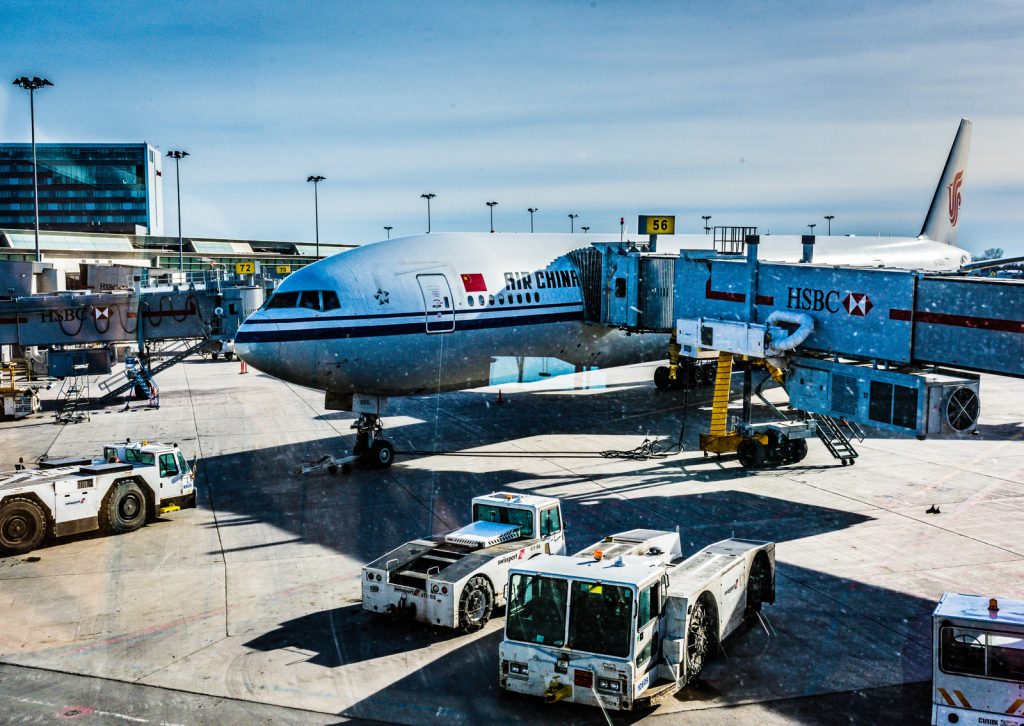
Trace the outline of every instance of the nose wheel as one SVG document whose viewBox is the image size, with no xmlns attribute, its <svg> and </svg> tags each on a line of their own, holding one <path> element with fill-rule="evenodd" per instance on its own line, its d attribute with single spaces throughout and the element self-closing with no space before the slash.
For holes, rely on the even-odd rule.
<svg viewBox="0 0 1024 726">
<path fill-rule="evenodd" d="M 383 435 L 383 426 L 378 415 L 362 413 L 352 426 L 356 433 L 356 440 L 353 453 L 362 465 L 378 469 L 385 469 L 390 467 L 394 459 L 394 447 Z"/>
</svg>

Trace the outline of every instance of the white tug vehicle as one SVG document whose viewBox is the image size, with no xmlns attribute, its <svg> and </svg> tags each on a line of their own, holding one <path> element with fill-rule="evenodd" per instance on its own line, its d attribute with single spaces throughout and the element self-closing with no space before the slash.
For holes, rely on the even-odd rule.
<svg viewBox="0 0 1024 726">
<path fill-rule="evenodd" d="M 951 724 L 986 724 L 994 726 L 1024 726 L 1024 601 L 948 592 L 942 596 L 933 614 L 933 699 L 931 723 L 935 726 Z"/>
<path fill-rule="evenodd" d="M 709 545 L 684 561 L 678 532 L 638 529 L 610 536 L 573 556 L 544 556 L 510 570 L 505 631 L 499 650 L 499 683 L 509 691 L 617 710 L 643 709 L 659 703 L 692 681 L 718 650 L 718 644 L 738 628 L 745 618 L 759 613 L 762 603 L 775 601 L 774 543 L 733 538 Z"/>
<path fill-rule="evenodd" d="M 20 468 L 12 472 L 0 473 L 0 555 L 24 554 L 38 547 L 47 535 L 59 537 L 100 529 L 112 533 L 124 533 L 136 530 L 162 513 L 195 506 L 196 500 L 194 473 L 175 443 L 128 442 L 104 446 L 102 458 L 70 458 L 42 461 L 37 469 Z"/>
<path fill-rule="evenodd" d="M 473 632 L 483 627 L 495 609 L 505 605 L 504 584 L 513 565 L 544 554 L 565 554 L 565 538 L 560 504 L 557 499 L 527 494 L 497 492 L 472 499 L 472 523 L 450 533 L 408 542 L 365 566 L 362 575 L 362 606 L 368 611 L 409 615 L 418 621 Z"/>
</svg>

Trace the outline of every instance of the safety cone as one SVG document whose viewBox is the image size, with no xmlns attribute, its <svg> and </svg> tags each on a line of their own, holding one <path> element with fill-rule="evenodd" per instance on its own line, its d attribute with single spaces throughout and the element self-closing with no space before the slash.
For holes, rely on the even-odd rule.
<svg viewBox="0 0 1024 726">
<path fill-rule="evenodd" d="M 239 374 L 246 374 L 249 372 L 247 363 L 243 360 L 241 360 L 240 363 L 240 369 Z"/>
<path fill-rule="evenodd" d="M 504 401 L 501 389 L 499 389 L 498 397 L 496 401 L 497 404 L 504 404 Z"/>
</svg>

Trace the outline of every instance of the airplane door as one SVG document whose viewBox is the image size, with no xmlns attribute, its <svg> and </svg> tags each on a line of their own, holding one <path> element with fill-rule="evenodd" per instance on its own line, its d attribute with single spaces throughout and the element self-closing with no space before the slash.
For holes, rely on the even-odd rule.
<svg viewBox="0 0 1024 726">
<path fill-rule="evenodd" d="M 442 274 L 429 274 L 417 276 L 425 306 L 426 333 L 446 333 L 454 330 L 454 303 L 449 285 L 446 276 Z"/>
</svg>

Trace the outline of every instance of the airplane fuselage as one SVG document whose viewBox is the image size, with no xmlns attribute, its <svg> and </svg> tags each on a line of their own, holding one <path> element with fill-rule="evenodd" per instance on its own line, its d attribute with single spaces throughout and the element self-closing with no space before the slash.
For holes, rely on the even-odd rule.
<svg viewBox="0 0 1024 726">
<path fill-rule="evenodd" d="M 595 241 L 618 241 L 593 235 L 515 234 L 434 234 L 381 241 L 321 260 L 294 273 L 284 281 L 266 306 L 246 320 L 236 335 L 235 350 L 248 364 L 277 378 L 341 395 L 356 393 L 394 396 L 462 389 L 487 383 L 494 356 L 554 357 L 579 366 L 616 366 L 665 356 L 666 335 L 633 335 L 584 321 L 584 306 L 577 269 L 565 254 Z M 817 237 L 814 262 L 953 271 L 970 258 L 968 253 L 953 246 L 918 238 Z M 764 236 L 759 256 L 765 260 L 798 261 L 803 251 L 800 236 Z M 682 235 L 658 238 L 658 252 L 709 248 L 710 236 Z"/>
</svg>

